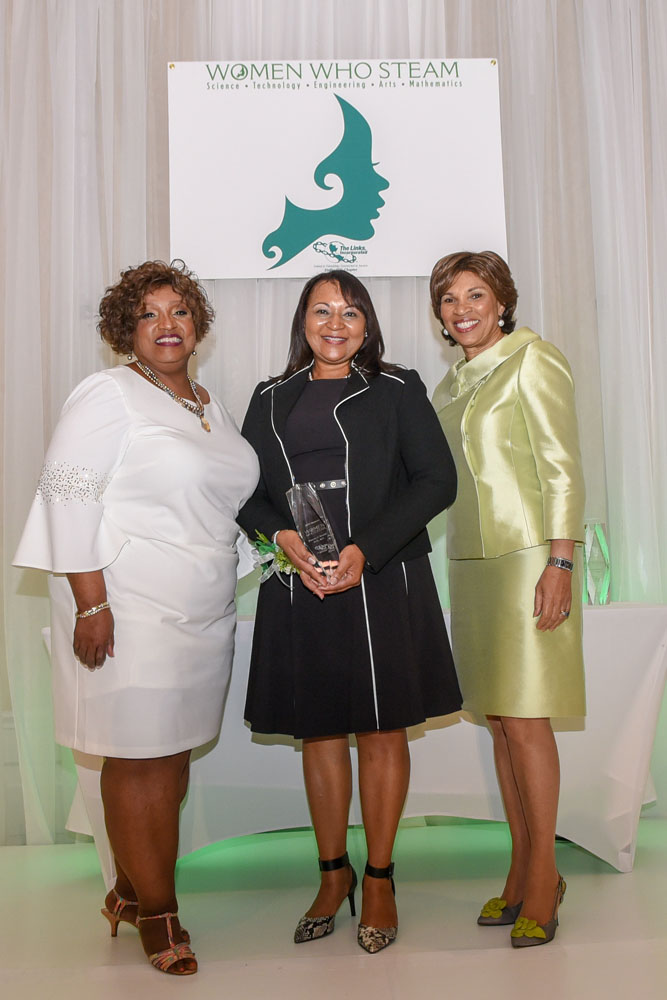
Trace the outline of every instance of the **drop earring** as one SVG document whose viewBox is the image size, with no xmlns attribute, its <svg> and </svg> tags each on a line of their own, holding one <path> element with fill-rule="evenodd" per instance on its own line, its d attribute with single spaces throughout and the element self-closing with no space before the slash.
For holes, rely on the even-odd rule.
<svg viewBox="0 0 667 1000">
<path fill-rule="evenodd" d="M 196 356 L 197 352 L 196 349 L 193 349 L 192 353 L 191 351 L 191 356 Z"/>
<path fill-rule="evenodd" d="M 132 361 L 133 359 L 133 354 L 131 351 L 127 356 L 128 361 Z"/>
</svg>

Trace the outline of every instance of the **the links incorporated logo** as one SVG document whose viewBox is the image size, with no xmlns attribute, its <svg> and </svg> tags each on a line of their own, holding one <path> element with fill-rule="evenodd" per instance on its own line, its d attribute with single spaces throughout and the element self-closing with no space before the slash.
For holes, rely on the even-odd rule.
<svg viewBox="0 0 667 1000">
<path fill-rule="evenodd" d="M 359 256 L 364 255 L 368 253 L 367 248 L 362 244 L 354 244 L 350 245 L 333 241 L 319 240 L 312 245 L 313 250 L 323 255 L 327 260 L 349 264 L 356 262 Z"/>
<path fill-rule="evenodd" d="M 372 134 L 369 124 L 357 109 L 338 95 L 334 95 L 343 113 L 344 131 L 339 145 L 314 170 L 314 181 L 321 190 L 332 190 L 333 185 L 326 180 L 329 175 L 338 176 L 343 188 L 341 199 L 334 205 L 324 209 L 307 209 L 299 207 L 286 198 L 282 224 L 263 239 L 262 250 L 264 256 L 273 260 L 280 252 L 280 258 L 272 264 L 271 269 L 277 268 L 293 258 L 309 245 L 330 259 L 345 263 L 353 262 L 347 259 L 366 250 L 362 247 L 350 247 L 322 238 L 333 235 L 350 240 L 369 240 L 375 235 L 372 220 L 378 218 L 380 209 L 385 203 L 379 192 L 389 188 L 389 182 L 376 171 L 372 158 Z"/>
</svg>

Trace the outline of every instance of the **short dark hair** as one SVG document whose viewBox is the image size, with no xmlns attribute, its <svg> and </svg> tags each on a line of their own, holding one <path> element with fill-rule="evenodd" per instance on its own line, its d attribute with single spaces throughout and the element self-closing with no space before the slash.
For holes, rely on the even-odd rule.
<svg viewBox="0 0 667 1000">
<path fill-rule="evenodd" d="M 354 364 L 366 374 L 372 376 L 398 370 L 398 366 L 382 361 L 385 347 L 378 319 L 369 292 L 356 276 L 343 269 L 336 269 L 316 274 L 307 281 L 302 291 L 293 318 L 290 337 L 290 344 L 286 368 L 280 378 L 284 379 L 310 364 L 314 357 L 306 338 L 305 327 L 306 314 L 310 295 L 316 286 L 324 282 L 331 282 L 337 284 L 346 303 L 357 309 L 365 316 L 367 336 L 354 358 Z"/>
<path fill-rule="evenodd" d="M 133 339 L 142 305 L 147 294 L 157 288 L 169 285 L 183 300 L 191 311 L 197 343 L 207 335 L 214 316 L 214 311 L 208 300 L 206 293 L 195 274 L 187 268 L 183 261 L 175 260 L 170 264 L 154 259 L 122 271 L 118 281 L 107 288 L 99 306 L 99 321 L 97 327 L 101 337 L 118 354 L 130 354 L 133 348 Z"/>
<path fill-rule="evenodd" d="M 502 314 L 504 334 L 512 332 L 515 327 L 514 312 L 517 304 L 518 294 L 509 267 L 502 257 L 493 251 L 472 252 L 468 251 L 461 251 L 444 256 L 434 265 L 430 280 L 430 291 L 432 308 L 438 322 L 442 322 L 440 307 L 442 297 L 452 285 L 457 275 L 466 271 L 474 273 L 488 284 L 498 302 L 505 306 Z M 456 343 L 444 332 L 444 336 L 451 343 Z"/>
</svg>

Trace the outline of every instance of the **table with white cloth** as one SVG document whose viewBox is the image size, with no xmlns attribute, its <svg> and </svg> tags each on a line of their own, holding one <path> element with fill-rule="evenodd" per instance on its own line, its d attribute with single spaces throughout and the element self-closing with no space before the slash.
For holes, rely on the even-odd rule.
<svg viewBox="0 0 667 1000">
<path fill-rule="evenodd" d="M 553 720 L 561 760 L 562 780 L 557 832 L 623 872 L 632 870 L 641 805 L 653 798 L 649 764 L 667 670 L 667 606 L 618 604 L 584 609 L 584 651 L 587 675 L 588 718 Z M 180 853 L 185 854 L 222 839 L 253 833 L 311 825 L 302 780 L 300 744 L 287 738 L 252 735 L 242 718 L 252 638 L 253 620 L 238 621 L 233 672 L 220 738 L 215 744 L 194 751 L 189 794 L 182 813 Z M 452 816 L 494 820 L 505 819 L 494 772 L 491 736 L 487 730 L 462 713 L 437 719 L 409 731 L 412 769 L 404 816 Z M 113 863 L 105 833 L 99 787 L 100 759 L 75 753 L 79 782 L 68 825 L 70 829 L 95 836 L 105 882 L 113 882 Z M 358 795 L 353 796 L 350 823 L 361 823 Z"/>
</svg>

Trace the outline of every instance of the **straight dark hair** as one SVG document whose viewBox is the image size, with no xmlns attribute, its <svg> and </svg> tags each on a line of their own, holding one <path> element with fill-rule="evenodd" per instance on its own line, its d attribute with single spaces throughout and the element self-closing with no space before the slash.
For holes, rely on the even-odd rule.
<svg viewBox="0 0 667 1000">
<path fill-rule="evenodd" d="M 307 281 L 302 291 L 292 322 L 289 352 L 285 371 L 279 377 L 282 381 L 313 362 L 313 353 L 306 339 L 305 326 L 306 314 L 311 293 L 318 284 L 325 282 L 332 282 L 337 284 L 346 303 L 357 309 L 365 316 L 367 336 L 353 360 L 353 364 L 366 375 L 374 377 L 383 372 L 389 373 L 401 370 L 399 366 L 381 360 L 385 349 L 380 327 L 372 301 L 366 288 L 356 276 L 342 269 L 335 269 L 330 271 L 316 274 Z"/>
</svg>

